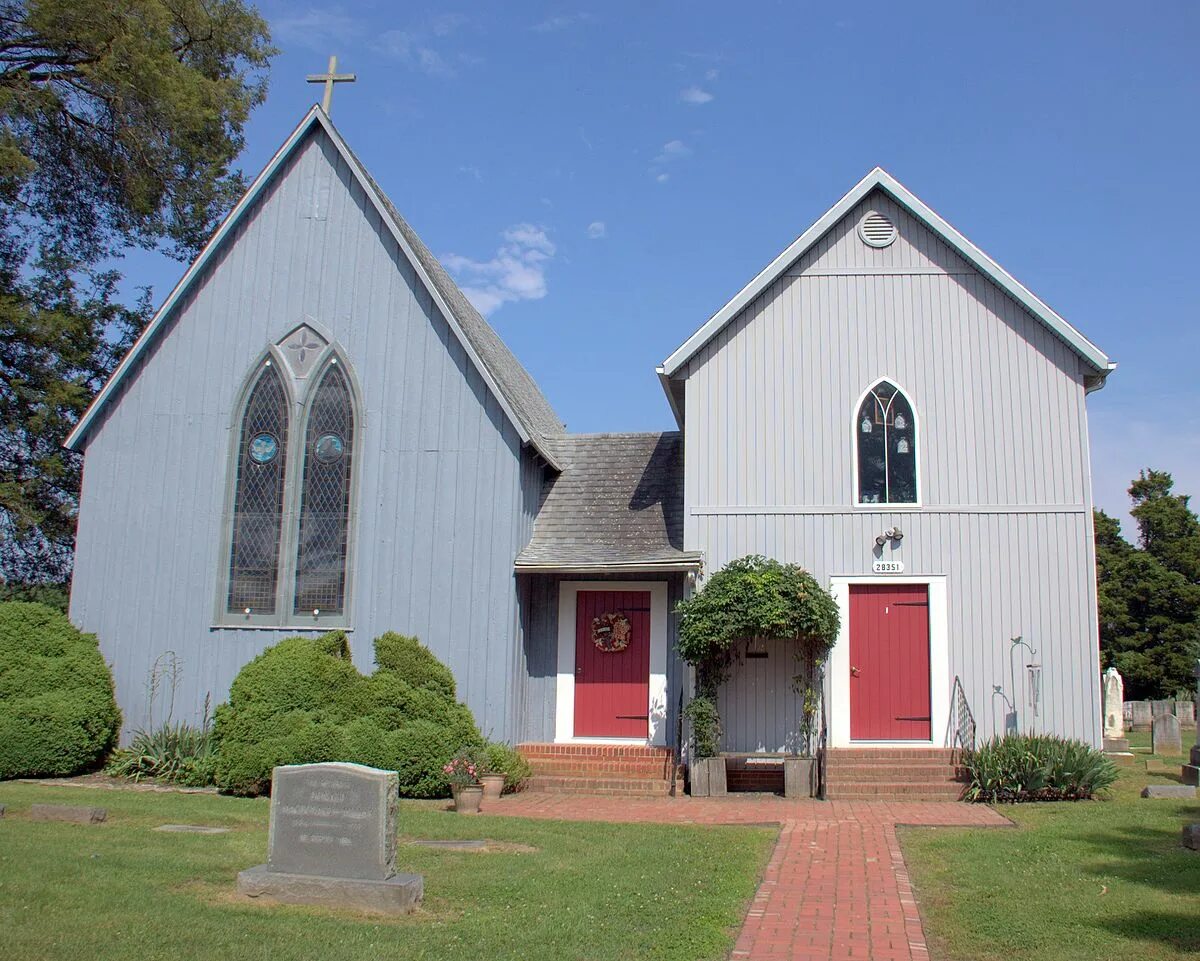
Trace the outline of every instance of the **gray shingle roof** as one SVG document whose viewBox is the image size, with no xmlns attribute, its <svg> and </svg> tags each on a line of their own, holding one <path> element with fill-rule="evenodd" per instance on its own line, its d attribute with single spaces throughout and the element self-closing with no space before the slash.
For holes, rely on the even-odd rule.
<svg viewBox="0 0 1200 961">
<path fill-rule="evenodd" d="M 517 557 L 516 568 L 588 569 L 617 566 L 678 567 L 693 566 L 700 555 L 683 551 L 683 439 L 678 432 L 658 433 L 563 435 L 555 442 L 563 472 L 546 480 L 531 542 Z"/>
<path fill-rule="evenodd" d="M 545 455 L 556 449 L 554 441 L 565 431 L 562 422 L 532 377 L 490 325 L 475 308 L 391 201 L 347 144 L 346 149 L 376 193 L 387 212 L 439 294 L 449 307 L 471 348 L 480 359 L 534 445 Z"/>
</svg>

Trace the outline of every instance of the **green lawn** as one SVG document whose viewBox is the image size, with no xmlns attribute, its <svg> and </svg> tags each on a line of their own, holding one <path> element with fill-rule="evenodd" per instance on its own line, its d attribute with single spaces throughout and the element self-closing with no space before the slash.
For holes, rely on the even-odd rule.
<svg viewBox="0 0 1200 961">
<path fill-rule="evenodd" d="M 1196 957 L 1200 949 L 1200 853 L 1181 848 L 1182 825 L 1200 821 L 1200 801 L 1144 800 L 1137 795 L 1149 783 L 1178 783 L 1179 757 L 1164 758 L 1173 774 L 1147 774 L 1144 764 L 1149 754 L 1149 735 L 1133 734 L 1130 742 L 1138 759 L 1134 768 L 1125 769 L 1107 801 L 998 806 L 1017 825 L 1016 830 L 905 829 L 901 839 L 935 960 L 942 961 L 1104 961 L 1126 958 L 1153 961 Z M 1183 731 L 1186 749 L 1194 732 Z"/>
<path fill-rule="evenodd" d="M 426 899 L 421 913 L 397 920 L 292 906 L 266 906 L 239 897 L 234 890 L 236 872 L 265 860 L 268 802 L 203 795 L 159 794 L 42 786 L 0 782 L 0 802 L 9 808 L 0 822 L 0 957 L 7 959 L 252 959 L 256 961 L 402 959 L 694 959 L 726 957 L 777 833 L 761 827 L 704 827 L 579 823 L 459 816 L 422 802 L 403 803 L 400 812 L 401 836 L 428 838 L 487 838 L 508 844 L 508 851 L 465 854 L 400 844 L 397 868 L 425 875 Z M 28 805 L 37 802 L 95 805 L 108 808 L 109 822 L 98 827 L 29 821 Z M 163 823 L 209 824 L 234 828 L 230 834 L 206 836 L 154 832 Z"/>
</svg>

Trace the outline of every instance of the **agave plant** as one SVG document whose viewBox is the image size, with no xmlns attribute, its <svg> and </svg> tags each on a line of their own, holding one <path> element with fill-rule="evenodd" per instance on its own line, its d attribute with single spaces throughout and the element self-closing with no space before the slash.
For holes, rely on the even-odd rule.
<svg viewBox="0 0 1200 961">
<path fill-rule="evenodd" d="M 1114 784 L 1117 774 L 1114 764 L 1100 752 L 1082 742 L 1049 735 L 1008 735 L 986 742 L 963 760 L 970 777 L 967 799 L 984 802 L 1015 802 L 1037 800 L 1077 800 L 1090 798 Z"/>
</svg>

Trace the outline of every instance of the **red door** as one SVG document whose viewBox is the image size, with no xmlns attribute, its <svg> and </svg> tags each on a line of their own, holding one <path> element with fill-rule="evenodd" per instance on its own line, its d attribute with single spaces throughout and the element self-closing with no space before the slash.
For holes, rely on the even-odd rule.
<svg viewBox="0 0 1200 961">
<path fill-rule="evenodd" d="M 851 740 L 931 740 L 929 621 L 928 592 L 927 585 L 859 585 L 850 588 L 850 680 Z"/>
<path fill-rule="evenodd" d="M 644 738 L 648 736 L 649 661 L 651 593 L 639 591 L 579 591 L 577 595 L 574 736 Z M 596 641 L 597 635 L 603 645 L 611 647 L 613 630 L 619 635 L 626 634 L 623 618 L 628 620 L 628 645 L 622 650 L 602 650 Z"/>
</svg>

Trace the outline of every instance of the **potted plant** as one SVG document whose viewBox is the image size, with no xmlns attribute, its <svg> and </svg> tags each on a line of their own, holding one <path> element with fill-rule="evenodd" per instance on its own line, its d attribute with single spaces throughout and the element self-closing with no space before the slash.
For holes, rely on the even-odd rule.
<svg viewBox="0 0 1200 961">
<path fill-rule="evenodd" d="M 482 755 L 479 773 L 479 784 L 483 789 L 483 800 L 488 801 L 500 801 L 500 795 L 504 793 L 504 772 L 493 770 L 491 759 L 486 751 Z"/>
<path fill-rule="evenodd" d="M 450 785 L 454 803 L 454 809 L 459 813 L 478 814 L 484 793 L 478 779 L 480 766 L 474 752 L 462 747 L 443 768 Z"/>
</svg>

